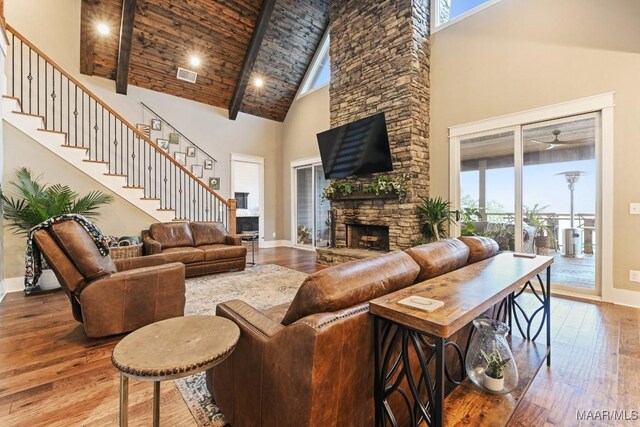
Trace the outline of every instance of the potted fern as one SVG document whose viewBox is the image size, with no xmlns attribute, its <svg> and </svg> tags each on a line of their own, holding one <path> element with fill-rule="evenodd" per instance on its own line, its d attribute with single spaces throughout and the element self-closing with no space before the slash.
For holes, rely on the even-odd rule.
<svg viewBox="0 0 640 427">
<path fill-rule="evenodd" d="M 489 390 L 499 392 L 503 390 L 504 386 L 504 368 L 509 363 L 510 358 L 503 358 L 497 348 L 494 348 L 492 352 L 488 354 L 482 349 L 481 352 L 487 364 L 484 373 L 483 385 Z"/>
<path fill-rule="evenodd" d="M 9 228 L 17 235 L 27 237 L 33 227 L 50 218 L 58 215 L 70 213 L 79 214 L 93 219 L 99 215 L 98 207 L 113 202 L 113 197 L 96 190 L 82 196 L 65 185 L 57 184 L 53 185 L 43 184 L 40 176 L 34 177 L 31 171 L 26 168 L 21 168 L 16 171 L 16 178 L 8 183 L 14 194 L 9 194 L 0 190 L 0 198 L 3 204 L 3 217 L 8 223 Z M 45 262 L 42 267 L 46 267 Z"/>
</svg>

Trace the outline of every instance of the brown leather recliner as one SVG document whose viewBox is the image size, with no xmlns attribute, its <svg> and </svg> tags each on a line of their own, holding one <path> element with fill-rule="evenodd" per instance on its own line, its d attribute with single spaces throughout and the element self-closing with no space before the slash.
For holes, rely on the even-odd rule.
<svg viewBox="0 0 640 427">
<path fill-rule="evenodd" d="M 164 254 L 169 262 L 181 262 L 185 265 L 187 277 L 232 270 L 244 270 L 246 263 L 246 248 L 242 246 L 241 236 L 228 234 L 223 224 L 219 222 L 172 222 L 170 223 L 155 223 L 151 225 L 149 230 L 142 231 L 145 254 Z"/>
<path fill-rule="evenodd" d="M 55 223 L 47 229 L 37 231 L 34 236 L 34 241 L 54 272 L 58 280 L 70 299 L 74 318 L 83 324 L 88 337 L 100 337 L 129 332 L 151 323 L 165 319 L 184 315 L 185 295 L 184 265 L 180 263 L 168 263 L 165 257 L 161 255 L 113 261 L 110 256 L 102 256 L 94 242 L 82 226 L 73 220 Z"/>
<path fill-rule="evenodd" d="M 241 328 L 241 336 L 236 348 L 230 357 L 207 373 L 207 386 L 228 422 L 235 427 L 256 426 L 302 427 L 307 426 L 370 426 L 374 424 L 373 384 L 374 380 L 373 324 L 368 302 L 372 299 L 462 267 L 467 264 L 470 253 L 469 246 L 456 239 L 448 239 L 403 252 L 394 252 L 374 258 L 350 262 L 325 269 L 310 275 L 301 286 L 292 303 L 274 307 L 262 313 L 239 299 L 217 305 L 216 314 L 233 320 Z M 475 245 L 476 258 L 494 256 L 498 247 Z M 396 413 L 404 413 L 404 403 L 395 397 L 390 403 Z M 463 367 L 448 366 L 455 372 Z"/>
</svg>

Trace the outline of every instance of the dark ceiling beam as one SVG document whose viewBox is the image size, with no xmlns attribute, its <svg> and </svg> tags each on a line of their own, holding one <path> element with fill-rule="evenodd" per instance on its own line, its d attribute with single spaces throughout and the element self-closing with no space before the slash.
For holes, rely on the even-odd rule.
<svg viewBox="0 0 640 427">
<path fill-rule="evenodd" d="M 131 56 L 134 22 L 135 20 L 136 0 L 123 0 L 122 15 L 120 31 L 120 35 L 116 76 L 116 92 L 120 94 L 127 94 L 128 80 Z"/>
<path fill-rule="evenodd" d="M 264 0 L 262 8 L 257 19 L 256 25 L 247 51 L 244 60 L 241 70 L 240 76 L 236 85 L 229 109 L 229 117 L 232 121 L 236 119 L 241 106 L 244 95 L 261 45 L 267 30 L 270 18 L 274 8 L 275 0 Z"/>
<path fill-rule="evenodd" d="M 93 8 L 95 7 L 95 3 L 89 0 L 83 0 L 81 4 L 81 24 L 80 47 L 80 73 L 88 75 L 93 75 L 94 59 L 94 55 L 95 35 L 94 30 L 91 26 L 93 19 Z"/>
</svg>

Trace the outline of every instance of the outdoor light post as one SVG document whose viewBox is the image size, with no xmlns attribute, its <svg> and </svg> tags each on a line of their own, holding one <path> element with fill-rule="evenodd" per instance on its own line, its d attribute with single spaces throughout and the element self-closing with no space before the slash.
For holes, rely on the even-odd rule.
<svg viewBox="0 0 640 427">
<path fill-rule="evenodd" d="M 587 173 L 580 171 L 567 171 L 557 174 L 560 175 L 564 175 L 570 191 L 570 228 L 564 229 L 564 242 L 562 255 L 566 257 L 579 258 L 583 256 L 582 251 L 582 231 L 584 230 L 575 227 L 574 196 L 575 185 L 581 176 L 585 175 Z"/>
</svg>

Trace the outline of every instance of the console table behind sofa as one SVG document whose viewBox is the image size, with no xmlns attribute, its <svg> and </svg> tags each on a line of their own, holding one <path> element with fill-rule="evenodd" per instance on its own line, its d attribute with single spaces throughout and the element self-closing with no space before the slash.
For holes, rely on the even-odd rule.
<svg viewBox="0 0 640 427">
<path fill-rule="evenodd" d="M 398 415 L 391 412 L 388 400 L 397 393 L 404 394 L 412 425 L 444 426 L 464 419 L 464 425 L 506 425 L 545 359 L 550 365 L 550 267 L 553 262 L 552 257 L 519 258 L 510 253 L 504 253 L 370 301 L 370 313 L 374 315 L 374 339 L 376 367 L 375 380 L 376 426 L 381 427 Z M 519 385 L 508 395 L 490 395 L 473 386 L 465 376 L 463 352 L 459 344 L 448 339 L 496 304 L 502 304 L 496 315 L 506 320 L 512 328 L 511 342 L 516 362 L 521 373 Z M 414 309 L 397 303 L 401 300 L 413 295 L 444 301 L 444 306 L 431 312 Z M 417 358 L 423 368 L 421 378 L 416 378 L 410 390 L 402 390 L 395 384 L 399 375 L 413 375 L 410 363 Z M 453 373 L 445 365 L 445 350 L 452 345 L 460 358 L 461 380 L 456 382 Z M 528 314 L 518 299 L 527 288 L 536 296 L 540 306 Z M 416 354 L 415 343 L 433 349 L 435 357 L 428 354 Z M 546 347 L 532 343 L 542 331 L 546 325 Z M 479 410 L 483 405 L 494 412 L 491 420 L 477 418 L 487 415 Z M 454 389 L 445 402 L 446 388 Z M 546 270 L 546 284 L 539 274 Z M 425 382 L 433 389 L 426 394 Z M 522 338 L 513 335 L 514 326 Z M 532 285 L 535 278 L 539 288 Z M 486 400 L 491 401 L 486 405 L 482 404 Z M 469 416 L 476 417 L 476 423 Z"/>
</svg>

